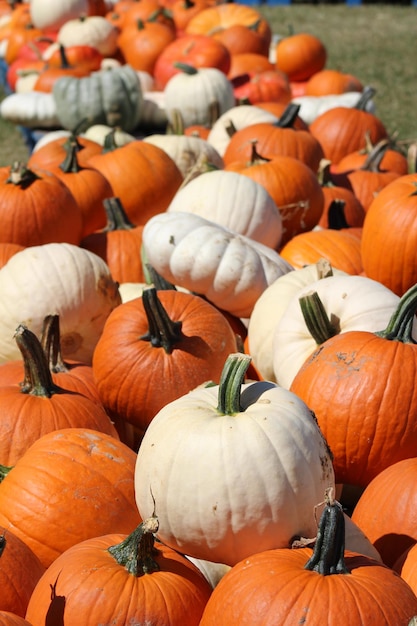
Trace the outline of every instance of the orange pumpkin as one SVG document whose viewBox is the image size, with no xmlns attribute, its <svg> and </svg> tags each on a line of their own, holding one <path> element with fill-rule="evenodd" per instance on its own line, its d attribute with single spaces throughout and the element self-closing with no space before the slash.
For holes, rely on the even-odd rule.
<svg viewBox="0 0 417 626">
<path fill-rule="evenodd" d="M 68 146 L 71 143 L 76 142 L 78 164 L 82 167 L 86 166 L 90 157 L 95 154 L 100 154 L 103 147 L 96 142 L 87 138 L 74 134 L 69 136 L 62 136 L 54 139 L 48 142 L 44 145 L 33 151 L 28 160 L 27 164 L 28 168 L 37 167 L 48 170 L 52 167 L 59 167 L 66 157 Z"/>
<path fill-rule="evenodd" d="M 0 626 L 33 626 L 27 620 L 13 613 L 6 611 L 0 611 Z"/>
<path fill-rule="evenodd" d="M 154 71 L 156 61 L 160 55 L 171 42 L 175 40 L 175 31 L 172 27 L 160 22 L 156 20 L 147 19 L 138 21 L 129 25 L 124 26 L 118 40 L 119 49 L 126 63 L 127 63 L 137 70 L 146 72 L 152 75 Z"/>
<path fill-rule="evenodd" d="M 151 288 L 144 290 L 142 297 L 126 302 L 115 309 L 108 319 L 94 353 L 93 362 L 93 372 L 102 402 L 109 414 L 114 414 L 144 430 L 156 414 L 166 403 L 179 397 L 198 385 L 210 380 L 218 381 L 227 355 L 236 350 L 236 340 L 234 332 L 223 314 L 199 296 L 174 290 L 160 291 Z"/>
<path fill-rule="evenodd" d="M 53 609 L 57 617 L 59 608 L 66 622 L 84 626 L 89 626 L 93 623 L 134 624 L 186 624 L 190 626 L 198 626 L 202 613 L 211 594 L 211 587 L 198 569 L 188 559 L 169 547 L 155 542 L 153 533 L 159 528 L 157 518 L 149 518 L 128 536 L 124 534 L 111 534 L 87 540 L 72 547 L 54 561 L 37 585 L 31 597 L 26 616 L 33 626 L 44 626 Z"/>
<path fill-rule="evenodd" d="M 231 80 L 236 101 L 239 102 L 248 102 L 251 104 L 256 104 L 261 101 L 267 101 L 274 100 L 289 103 L 291 99 L 291 91 L 290 86 L 285 74 L 275 69 L 270 70 L 258 71 L 249 71 L 234 77 Z M 232 59 L 232 70 L 236 70 L 233 67 L 233 56 Z"/>
<path fill-rule="evenodd" d="M 362 246 L 362 253 L 363 265 L 366 275 L 384 284 L 400 296 L 408 289 L 417 282 L 417 265 L 415 261 L 415 252 L 417 244 L 417 174 L 409 174 L 398 178 L 386 186 L 373 200 L 368 209 L 363 229 Z"/>
<path fill-rule="evenodd" d="M 417 364 L 417 349 L 412 335 L 414 316 L 417 306 L 417 286 L 413 286 L 401 299 L 386 329 L 378 333 L 354 331 L 339 334 L 326 341 L 308 358 L 295 377 L 290 389 L 302 398 L 315 414 L 321 429 L 333 453 L 336 482 L 357 485 L 364 487 L 384 469 L 403 459 L 414 456 L 417 442 L 417 391 L 413 382 Z"/>
<path fill-rule="evenodd" d="M 364 555 L 345 550 L 345 520 L 341 504 L 326 496 L 313 549 L 303 546 L 302 538 L 298 549 L 284 548 L 260 552 L 240 562 L 225 574 L 213 591 L 204 611 L 200 626 L 228 626 L 233 623 L 242 626 L 259 626 L 269 624 L 293 624 L 307 622 L 318 624 L 338 624 L 342 626 L 350 626 L 354 623 L 365 623 L 369 626 L 390 626 L 394 624 L 407 624 L 417 611 L 417 598 L 407 584 L 394 572 L 377 561 Z M 313 540 L 303 540 L 306 545 Z"/>
<path fill-rule="evenodd" d="M 288 75 L 290 82 L 297 81 L 303 81 L 308 79 L 317 72 L 323 69 L 327 60 L 327 51 L 322 41 L 317 37 L 309 33 L 296 33 L 283 38 L 278 41 L 275 47 L 276 63 L 276 67 Z"/>
<path fill-rule="evenodd" d="M 358 78 L 350 74 L 337 70 L 327 69 L 323 69 L 310 77 L 306 84 L 305 95 L 316 96 L 339 94 L 347 92 L 362 92 L 364 87 Z"/>
<path fill-rule="evenodd" d="M 53 242 L 64 242 L 78 245 L 81 239 L 82 225 L 81 209 L 67 186 L 56 176 L 48 171 L 35 168 L 28 169 L 24 164 L 16 162 L 11 166 L 0 167 L 0 218 L 2 226 L 0 234 L 0 241 L 27 246 L 40 245 Z"/>
<path fill-rule="evenodd" d="M 134 473 L 136 454 L 124 444 L 111 436 L 87 428 L 68 428 L 46 434 L 35 442 L 3 479 L 0 485 L 0 524 L 15 534 L 31 548 L 46 568 L 65 550 L 83 540 L 111 532 L 128 533 L 139 524 L 141 520 L 136 507 L 134 495 Z"/>
<path fill-rule="evenodd" d="M 324 209 L 318 224 L 323 228 L 342 229 L 340 228 L 362 227 L 365 217 L 365 211 L 359 200 L 351 190 L 345 187 L 325 183 L 322 187 L 324 195 Z"/>
</svg>

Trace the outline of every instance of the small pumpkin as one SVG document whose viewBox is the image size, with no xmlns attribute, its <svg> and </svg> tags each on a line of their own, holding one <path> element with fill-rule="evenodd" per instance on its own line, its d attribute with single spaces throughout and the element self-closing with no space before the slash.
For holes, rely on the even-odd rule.
<svg viewBox="0 0 417 626">
<path fill-rule="evenodd" d="M 322 40 L 313 34 L 301 32 L 302 33 L 295 33 L 279 39 L 275 46 L 275 63 L 277 68 L 284 72 L 288 76 L 290 81 L 304 81 L 323 69 L 327 60 L 327 50 Z"/>
</svg>

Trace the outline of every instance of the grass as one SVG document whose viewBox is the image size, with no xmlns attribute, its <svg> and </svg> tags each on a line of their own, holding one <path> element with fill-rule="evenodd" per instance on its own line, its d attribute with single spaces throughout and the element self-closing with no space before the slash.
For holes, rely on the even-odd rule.
<svg viewBox="0 0 417 626">
<path fill-rule="evenodd" d="M 402 141 L 417 139 L 417 105 L 416 76 L 413 53 L 415 49 L 415 29 L 411 28 L 417 19 L 417 8 L 409 6 L 378 4 L 373 4 L 351 7 L 341 4 L 306 4 L 299 3 L 286 6 L 255 5 L 257 9 L 268 19 L 274 33 L 285 37 L 290 31 L 315 33 L 323 42 L 328 50 L 327 68 L 342 70 L 355 75 L 365 84 L 372 85 L 376 90 L 375 101 L 378 114 L 391 135 L 395 134 Z M 27 159 L 28 151 L 18 130 L 15 126 L 0 118 L 0 165 L 9 165 L 12 161 Z"/>
</svg>

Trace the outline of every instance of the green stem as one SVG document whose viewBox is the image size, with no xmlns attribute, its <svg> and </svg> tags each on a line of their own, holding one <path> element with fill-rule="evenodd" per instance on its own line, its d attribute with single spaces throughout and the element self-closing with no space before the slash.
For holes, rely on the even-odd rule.
<svg viewBox="0 0 417 626">
<path fill-rule="evenodd" d="M 137 577 L 142 575 L 151 573 L 160 569 L 154 557 L 158 554 L 158 550 L 154 547 L 155 535 L 158 529 L 159 525 L 157 517 L 153 516 L 142 522 L 125 540 L 118 544 L 108 548 L 108 552 L 112 555 L 119 565 L 124 566 L 129 573 Z"/>
<path fill-rule="evenodd" d="M 79 144 L 75 136 L 70 136 L 64 145 L 65 153 L 65 158 L 63 162 L 59 165 L 60 169 L 65 173 L 78 173 L 82 169 L 78 161 Z"/>
<path fill-rule="evenodd" d="M 139 339 L 149 341 L 153 347 L 162 347 L 168 355 L 172 352 L 175 346 L 183 337 L 181 329 L 182 325 L 182 321 L 175 321 L 171 320 L 167 312 L 160 301 L 156 288 L 152 287 L 144 290 L 142 296 L 142 300 L 148 322 L 149 328 L 148 332 Z"/>
<path fill-rule="evenodd" d="M 173 63 L 173 66 L 183 72 L 189 75 L 194 75 L 198 73 L 198 69 L 191 65 L 183 62 L 177 61 Z"/>
<path fill-rule="evenodd" d="M 320 345 L 330 338 L 340 333 L 340 327 L 331 322 L 324 308 L 324 306 L 317 292 L 315 292 L 299 298 L 302 313 L 307 327 L 312 337 L 315 341 L 317 345 Z"/>
<path fill-rule="evenodd" d="M 52 314 L 45 317 L 44 319 L 41 337 L 41 344 L 48 362 L 50 371 L 54 373 L 68 372 L 69 371 L 62 357 L 60 337 L 60 331 L 59 314 Z"/>
<path fill-rule="evenodd" d="M 241 393 L 241 386 L 244 380 L 245 374 L 249 366 L 251 359 L 250 355 L 239 353 L 230 354 L 226 360 L 221 376 L 218 388 L 218 400 L 217 411 L 223 415 L 235 415 L 241 411 L 240 399 Z"/>
<path fill-rule="evenodd" d="M 26 189 L 39 178 L 34 172 L 29 169 L 22 163 L 16 160 L 10 167 L 10 172 L 9 176 L 6 181 L 6 183 L 13 184 L 20 187 L 22 189 Z"/>
<path fill-rule="evenodd" d="M 333 489 L 331 488 L 326 492 L 325 501 L 325 506 L 320 519 L 316 541 L 313 554 L 304 567 L 304 569 L 317 572 L 322 575 L 341 574 L 349 574 L 345 561 L 344 555 L 345 545 L 345 520 L 343 511 L 340 503 L 335 500 L 332 495 Z"/>
<path fill-rule="evenodd" d="M 21 388 L 22 393 L 49 398 L 59 389 L 53 382 L 46 355 L 37 336 L 22 324 L 20 324 L 17 329 L 14 337 L 22 356 L 25 366 L 25 372 L 27 372 L 27 380 Z"/>
<path fill-rule="evenodd" d="M 125 211 L 121 201 L 118 197 L 111 197 L 103 200 L 103 204 L 107 218 L 107 224 L 105 228 L 105 232 L 111 232 L 121 230 L 131 230 L 136 227 L 129 219 Z"/>
<path fill-rule="evenodd" d="M 360 110 L 366 110 L 366 106 L 371 99 L 375 94 L 376 92 L 375 88 L 366 85 L 357 103 L 354 108 Z"/>
<path fill-rule="evenodd" d="M 0 483 L 4 480 L 10 471 L 11 469 L 12 471 L 13 467 L 9 467 L 2 465 L 0 465 Z"/>
<path fill-rule="evenodd" d="M 413 339 L 412 334 L 414 319 L 417 308 L 417 284 L 409 289 L 401 298 L 396 309 L 392 315 L 386 329 L 375 333 L 376 335 L 385 339 L 407 343 L 416 344 L 416 341 Z"/>
</svg>

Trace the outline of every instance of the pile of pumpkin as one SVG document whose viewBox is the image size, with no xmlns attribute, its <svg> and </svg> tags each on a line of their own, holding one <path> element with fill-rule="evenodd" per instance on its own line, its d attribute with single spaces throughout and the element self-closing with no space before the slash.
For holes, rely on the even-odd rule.
<svg viewBox="0 0 417 626">
<path fill-rule="evenodd" d="M 397 144 L 376 114 L 372 91 L 355 77 L 328 68 L 325 46 L 306 32 L 274 41 L 269 24 L 254 7 L 203 0 L 119 0 L 113 3 L 89 0 L 1 2 L 0 42 L 12 93 L 3 100 L 0 113 L 6 118 L 11 98 L 15 122 L 44 132 L 26 161 L 0 168 L 0 329 L 0 626 L 135 624 L 204 626 L 308 623 L 379 626 L 410 626 L 417 621 L 417 393 L 414 388 L 417 354 L 417 276 L 414 216 L 417 206 L 414 148 Z"/>
</svg>

